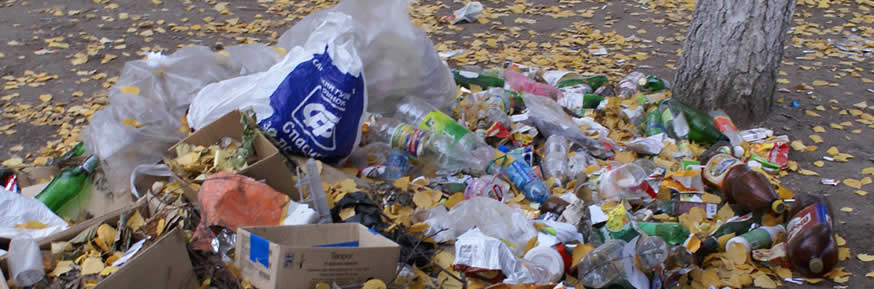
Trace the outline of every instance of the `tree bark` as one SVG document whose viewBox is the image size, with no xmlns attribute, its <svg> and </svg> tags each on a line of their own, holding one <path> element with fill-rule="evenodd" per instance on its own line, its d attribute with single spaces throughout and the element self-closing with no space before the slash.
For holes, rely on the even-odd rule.
<svg viewBox="0 0 874 289">
<path fill-rule="evenodd" d="M 698 0 L 688 31 L 674 80 L 673 96 L 679 100 L 702 110 L 723 109 L 738 125 L 745 126 L 753 124 L 764 119 L 772 108 L 778 70 L 783 54 L 787 30 L 790 26 L 796 0 Z"/>
</svg>

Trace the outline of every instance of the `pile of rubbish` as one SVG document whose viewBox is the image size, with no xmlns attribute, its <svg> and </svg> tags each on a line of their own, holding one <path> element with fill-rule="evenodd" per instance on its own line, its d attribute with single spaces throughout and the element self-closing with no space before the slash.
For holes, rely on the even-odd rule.
<svg viewBox="0 0 874 289">
<path fill-rule="evenodd" d="M 78 148 L 53 161 L 48 175 L 36 176 L 37 168 L 4 168 L 0 196 L 0 266 L 10 288 L 486 288 L 742 288 L 754 285 L 765 289 L 827 277 L 839 282 L 848 275 L 838 264 L 838 242 L 830 205 L 821 193 L 794 193 L 780 185 L 778 177 L 790 170 L 789 139 L 763 127 L 740 131 L 723 111 L 703 112 L 672 98 L 668 80 L 634 71 L 617 81 L 596 73 L 557 70 L 508 62 L 501 67 L 448 69 L 422 30 L 411 24 L 403 0 L 368 2 L 344 0 L 334 7 L 311 14 L 285 33 L 274 48 L 259 44 L 232 46 L 218 52 L 199 46 L 185 47 L 170 55 L 150 54 L 146 59 L 129 62 L 110 94 L 111 104 L 93 116 Z"/>
</svg>

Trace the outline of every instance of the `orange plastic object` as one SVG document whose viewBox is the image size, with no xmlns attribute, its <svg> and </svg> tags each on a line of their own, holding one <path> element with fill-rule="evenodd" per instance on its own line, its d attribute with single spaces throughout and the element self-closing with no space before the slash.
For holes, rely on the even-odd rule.
<svg viewBox="0 0 874 289">
<path fill-rule="evenodd" d="M 214 235 L 209 227 L 215 225 L 224 227 L 235 232 L 239 226 L 279 225 L 286 213 L 289 203 L 289 197 L 276 191 L 271 187 L 248 177 L 226 172 L 220 172 L 211 176 L 203 182 L 198 195 L 198 199 L 202 209 L 201 221 L 194 234 L 193 247 L 199 250 L 209 250 L 209 244 Z"/>
</svg>

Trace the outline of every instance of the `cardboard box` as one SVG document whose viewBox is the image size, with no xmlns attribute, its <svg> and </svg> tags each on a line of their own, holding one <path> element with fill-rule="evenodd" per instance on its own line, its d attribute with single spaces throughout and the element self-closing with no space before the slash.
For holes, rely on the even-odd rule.
<svg viewBox="0 0 874 289">
<path fill-rule="evenodd" d="M 259 180 L 263 180 L 277 191 L 288 195 L 293 200 L 301 200 L 292 177 L 292 171 L 286 166 L 284 157 L 280 154 L 278 149 L 259 131 L 253 143 L 255 156 L 258 160 L 237 173 Z M 231 137 L 238 141 L 242 139 L 243 128 L 240 122 L 242 112 L 234 110 L 210 124 L 197 131 L 180 142 L 195 145 L 207 146 L 217 144 L 223 137 Z M 175 179 L 182 183 L 186 198 L 193 202 L 197 202 L 197 191 L 178 178 Z M 169 149 L 169 155 L 175 157 L 178 143 Z M 256 125 L 253 119 L 246 117 L 251 125 Z"/>
<path fill-rule="evenodd" d="M 340 285 L 360 284 L 371 278 L 377 278 L 387 282 L 394 278 L 400 254 L 399 245 L 359 224 L 347 223 L 330 224 L 286 226 L 242 227 L 238 229 L 236 249 L 236 266 L 242 270 L 243 276 L 247 278 L 259 289 L 305 289 L 314 288 L 315 284 L 321 281 L 330 283 L 335 282 Z"/>
<path fill-rule="evenodd" d="M 188 253 L 182 230 L 177 228 L 165 234 L 139 252 L 116 272 L 96 285 L 95 289 L 122 288 L 167 288 L 174 289 L 197 288 L 198 283 Z M 51 235 L 36 241 L 42 250 L 50 250 L 51 242 L 65 241 L 73 238 L 85 229 L 104 223 L 111 224 L 114 228 L 122 214 L 131 212 L 137 208 L 145 219 L 150 216 L 148 201 L 144 198 L 135 203 L 102 216 L 90 219 L 75 225 L 66 230 Z M 0 269 L 8 271 L 6 256 L 1 256 L 0 261 Z"/>
</svg>

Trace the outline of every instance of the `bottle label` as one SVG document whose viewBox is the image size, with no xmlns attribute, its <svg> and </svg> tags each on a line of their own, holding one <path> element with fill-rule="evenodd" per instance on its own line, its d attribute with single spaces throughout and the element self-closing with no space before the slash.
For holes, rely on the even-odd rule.
<svg viewBox="0 0 874 289">
<path fill-rule="evenodd" d="M 425 137 L 426 131 L 414 127 L 403 123 L 396 128 L 392 135 L 391 146 L 394 148 L 399 148 L 404 150 L 414 156 L 419 157 L 422 152 L 421 148 L 423 144 L 422 141 Z"/>
<path fill-rule="evenodd" d="M 523 160 L 515 160 L 507 166 L 504 169 L 507 175 L 513 182 L 517 187 L 517 188 L 532 182 L 536 180 L 536 177 L 533 171 L 525 164 Z"/>
<path fill-rule="evenodd" d="M 457 140 L 459 140 L 471 131 L 464 127 L 445 114 L 439 111 L 432 111 L 426 115 L 419 127 L 422 129 L 429 130 L 433 132 L 451 136 Z"/>
<path fill-rule="evenodd" d="M 767 230 L 763 229 L 756 229 L 742 235 L 740 236 L 744 239 L 748 241 L 752 250 L 770 247 L 772 240 L 770 235 Z"/>
<path fill-rule="evenodd" d="M 674 118 L 673 114 L 671 113 L 670 109 L 665 109 L 662 113 L 662 121 L 663 123 L 667 123 L 673 120 Z"/>
<path fill-rule="evenodd" d="M 360 169 L 358 173 L 358 177 L 375 178 L 381 177 L 385 174 L 386 168 L 385 166 L 381 165 L 373 165 L 375 166 L 370 166 Z"/>
<path fill-rule="evenodd" d="M 729 118 L 722 116 L 717 116 L 713 118 L 713 120 L 715 125 L 718 129 L 719 131 L 723 133 L 731 131 L 737 131 L 737 129 Z"/>
<path fill-rule="evenodd" d="M 809 206 L 799 212 L 791 219 L 787 225 L 788 241 L 790 242 L 802 232 L 807 229 L 821 223 L 832 224 L 828 209 L 824 204 L 818 203 L 817 204 Z"/>
<path fill-rule="evenodd" d="M 704 178 L 711 183 L 721 187 L 725 177 L 730 169 L 733 167 L 742 164 L 735 158 L 726 154 L 717 154 L 710 159 L 704 169 Z"/>
</svg>

